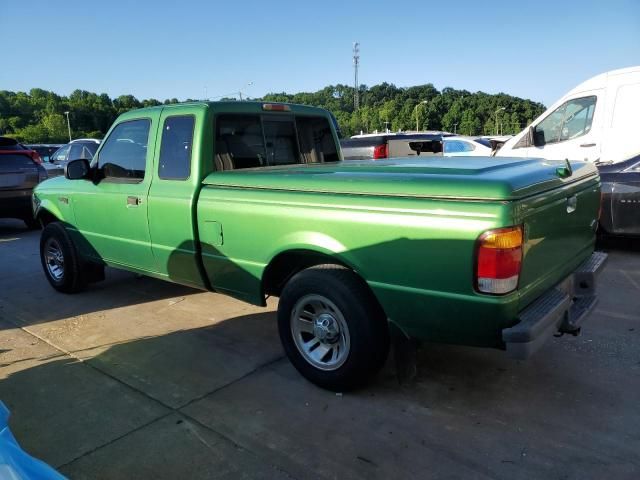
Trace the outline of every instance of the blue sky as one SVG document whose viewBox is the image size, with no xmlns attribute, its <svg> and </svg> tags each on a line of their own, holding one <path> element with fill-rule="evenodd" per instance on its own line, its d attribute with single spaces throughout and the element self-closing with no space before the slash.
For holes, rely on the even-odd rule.
<svg viewBox="0 0 640 480">
<path fill-rule="evenodd" d="M 438 89 L 448 86 L 476 91 L 503 92 L 540 101 L 548 105 L 582 80 L 606 70 L 640 64 L 640 0 L 544 0 L 515 2 L 482 0 L 381 2 L 246 0 L 231 2 L 187 0 L 161 1 L 97 1 L 0 0 L 0 36 L 2 43 L 0 69 L 0 90 L 27 90 L 36 86 L 65 95 L 78 88 L 114 96 L 131 93 L 139 98 L 198 98 L 213 97 L 240 90 L 253 97 L 269 92 L 313 91 L 330 84 L 353 82 L 351 51 L 353 40 L 361 43 L 360 83 L 372 85 L 386 81 L 402 87 L 432 82 Z"/>
</svg>

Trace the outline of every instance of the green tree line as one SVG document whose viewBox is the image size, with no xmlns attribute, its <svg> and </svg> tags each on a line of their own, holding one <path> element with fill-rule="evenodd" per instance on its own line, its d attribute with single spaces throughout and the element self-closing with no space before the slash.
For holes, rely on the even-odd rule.
<svg viewBox="0 0 640 480">
<path fill-rule="evenodd" d="M 491 94 L 448 88 L 438 91 L 432 84 L 403 88 L 387 83 L 369 87 L 363 85 L 359 88 L 360 108 L 354 109 L 354 88 L 340 84 L 309 93 L 271 93 L 253 100 L 296 103 L 324 107 L 336 116 L 343 134 L 347 136 L 362 132 L 367 133 L 388 129 L 395 131 L 422 130 L 443 130 L 468 135 L 493 134 L 515 134 L 527 125 L 545 109 L 540 103 L 504 94 Z M 161 101 L 154 99 L 139 100 L 131 95 L 122 95 L 116 98 L 77 89 L 67 97 L 41 89 L 32 89 L 28 92 L 0 91 L 0 134 L 14 137 L 25 143 L 59 143 L 68 141 L 67 120 L 64 113 L 68 111 L 72 138 L 88 137 L 101 139 L 118 115 L 131 109 L 179 102 L 176 98 Z"/>
<path fill-rule="evenodd" d="M 514 134 L 520 131 L 545 110 L 545 106 L 540 103 L 508 95 L 503 93 L 491 94 L 446 88 L 439 91 L 431 84 L 402 88 L 386 82 L 372 87 L 362 85 L 359 89 L 360 109 L 354 110 L 354 88 L 344 85 L 329 86 L 317 92 L 290 94 L 267 94 L 263 100 L 297 103 L 320 106 L 330 110 L 336 117 L 343 133 L 348 136 L 362 132 L 371 133 L 388 129 L 395 131 L 424 130 L 441 130 L 467 135 L 500 134 Z"/>
<path fill-rule="evenodd" d="M 0 91 L 0 135 L 11 136 L 25 143 L 66 143 L 69 139 L 67 120 L 64 112 L 68 112 L 72 138 L 88 137 L 93 138 L 102 138 L 118 115 L 129 110 L 144 107 L 179 102 L 174 98 L 161 102 L 154 99 L 139 100 L 131 95 L 123 95 L 112 99 L 106 93 L 98 94 L 82 90 L 75 90 L 68 96 L 61 96 L 46 90 L 35 88 L 27 92 Z"/>
</svg>

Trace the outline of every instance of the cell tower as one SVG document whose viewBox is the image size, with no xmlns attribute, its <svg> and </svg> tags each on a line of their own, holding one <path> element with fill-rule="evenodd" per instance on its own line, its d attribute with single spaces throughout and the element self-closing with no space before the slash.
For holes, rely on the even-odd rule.
<svg viewBox="0 0 640 480">
<path fill-rule="evenodd" d="M 358 110 L 359 106 L 359 93 L 358 72 L 360 55 L 359 54 L 359 43 L 354 41 L 353 48 L 353 54 L 354 76 L 354 110 Z"/>
</svg>

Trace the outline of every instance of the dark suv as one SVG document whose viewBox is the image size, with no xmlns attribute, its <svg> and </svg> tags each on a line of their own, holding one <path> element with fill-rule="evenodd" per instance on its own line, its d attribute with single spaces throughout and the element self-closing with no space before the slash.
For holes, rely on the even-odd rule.
<svg viewBox="0 0 640 480">
<path fill-rule="evenodd" d="M 33 219 L 31 196 L 33 189 L 37 184 L 48 177 L 37 152 L 26 148 L 14 140 L 4 137 L 0 137 L 0 218 L 13 218 L 22 219 L 29 228 L 38 228 L 39 224 Z"/>
</svg>

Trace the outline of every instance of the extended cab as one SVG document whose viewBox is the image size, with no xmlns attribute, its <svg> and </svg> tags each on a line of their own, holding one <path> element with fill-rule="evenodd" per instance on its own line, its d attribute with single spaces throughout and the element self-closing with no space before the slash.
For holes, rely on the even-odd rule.
<svg viewBox="0 0 640 480">
<path fill-rule="evenodd" d="M 266 296 L 278 296 L 279 332 L 285 351 L 296 368 L 311 381 L 330 389 L 345 389 L 363 383 L 385 363 L 392 333 L 416 339 L 505 349 L 515 357 L 525 358 L 555 332 L 576 333 L 596 300 L 594 279 L 607 256 L 593 252 L 600 194 L 598 171 L 591 163 L 542 161 L 534 159 L 458 158 L 419 158 L 342 162 L 335 128 L 328 111 L 304 106 L 242 102 L 215 102 L 171 105 L 130 111 L 117 119 L 91 162 L 79 159 L 66 165 L 65 176 L 48 180 L 38 187 L 33 198 L 36 217 L 44 224 L 40 246 L 43 269 L 51 285 L 61 292 L 76 292 L 104 276 L 104 264 L 201 289 L 221 292 L 257 305 L 265 305 Z"/>
</svg>

